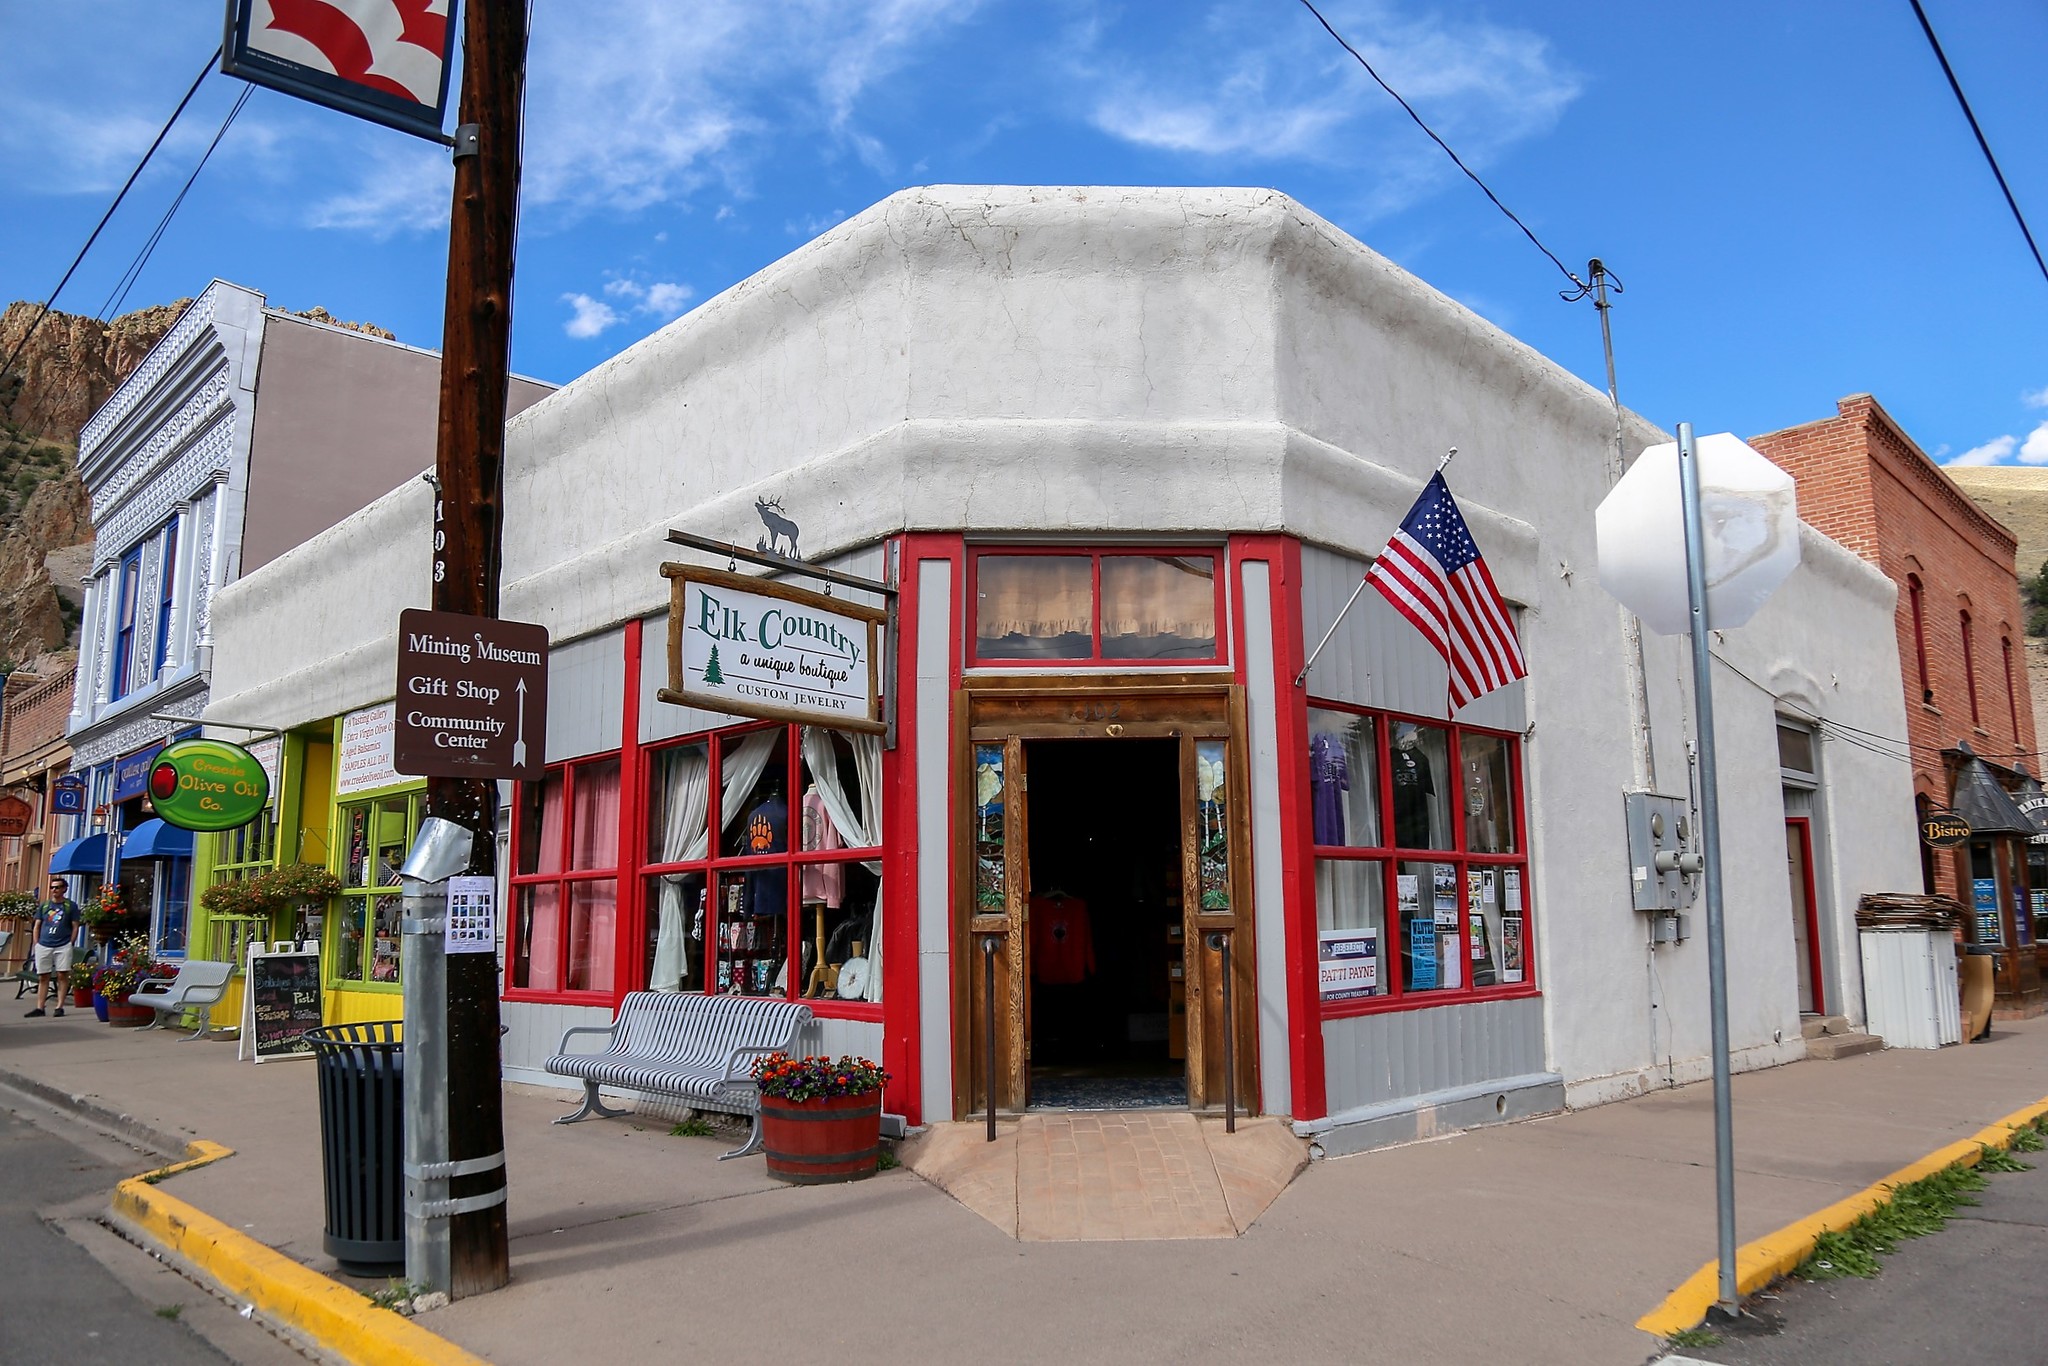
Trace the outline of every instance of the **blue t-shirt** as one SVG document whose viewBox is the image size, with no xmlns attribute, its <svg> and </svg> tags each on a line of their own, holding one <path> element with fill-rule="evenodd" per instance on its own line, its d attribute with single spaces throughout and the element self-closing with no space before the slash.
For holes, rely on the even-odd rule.
<svg viewBox="0 0 2048 1366">
<path fill-rule="evenodd" d="M 39 946 L 55 948 L 70 944 L 74 939 L 81 916 L 78 904 L 66 898 L 58 901 L 40 903 L 38 909 L 38 927 L 37 942 Z"/>
</svg>

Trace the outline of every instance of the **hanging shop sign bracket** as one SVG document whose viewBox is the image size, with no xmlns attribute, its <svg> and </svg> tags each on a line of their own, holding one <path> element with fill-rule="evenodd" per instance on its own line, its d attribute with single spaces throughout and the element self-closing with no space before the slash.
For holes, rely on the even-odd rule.
<svg viewBox="0 0 2048 1366">
<path fill-rule="evenodd" d="M 729 562 L 742 561 L 808 577 L 827 583 L 872 593 L 894 600 L 899 590 L 892 585 L 830 569 L 769 551 L 763 551 L 672 529 L 666 534 L 669 542 L 723 557 Z"/>
</svg>

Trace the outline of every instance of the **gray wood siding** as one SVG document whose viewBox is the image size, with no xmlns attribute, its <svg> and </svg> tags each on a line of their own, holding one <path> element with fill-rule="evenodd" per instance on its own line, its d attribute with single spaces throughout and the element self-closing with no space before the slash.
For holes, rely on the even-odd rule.
<svg viewBox="0 0 2048 1366">
<path fill-rule="evenodd" d="M 1307 676 L 1309 696 L 1437 718 L 1446 718 L 1447 669 L 1439 655 L 1418 632 L 1376 589 L 1366 588 Z M 1304 650 L 1313 650 L 1361 581 L 1368 564 L 1362 560 L 1305 543 L 1302 554 Z M 1519 681 L 1479 699 L 1458 714 L 1459 722 L 1517 732 L 1526 726 L 1525 681 Z"/>
<path fill-rule="evenodd" d="M 1327 1107 L 1330 1114 L 1455 1088 L 1538 1074 L 1546 1071 L 1541 1000 L 1520 999 L 1418 1009 L 1324 1021 L 1322 1028 L 1325 1054 Z"/>
<path fill-rule="evenodd" d="M 617 628 L 596 635 L 551 647 L 549 655 L 547 761 L 551 763 L 620 748 L 623 702 L 620 683 L 623 666 L 622 630 Z"/>
</svg>

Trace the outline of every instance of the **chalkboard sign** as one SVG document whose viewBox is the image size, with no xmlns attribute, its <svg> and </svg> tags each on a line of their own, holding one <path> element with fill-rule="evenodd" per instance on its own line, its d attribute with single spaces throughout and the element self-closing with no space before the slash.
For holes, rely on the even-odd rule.
<svg viewBox="0 0 2048 1366">
<path fill-rule="evenodd" d="M 311 1045 L 302 1036 L 323 1023 L 318 945 L 280 944 L 267 948 L 259 942 L 250 946 L 245 992 L 243 1037 L 256 1063 L 282 1058 L 312 1055 Z"/>
</svg>

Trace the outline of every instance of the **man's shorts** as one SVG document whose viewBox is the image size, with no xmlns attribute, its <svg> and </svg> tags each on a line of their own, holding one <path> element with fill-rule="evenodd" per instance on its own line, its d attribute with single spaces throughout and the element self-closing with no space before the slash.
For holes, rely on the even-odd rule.
<svg viewBox="0 0 2048 1366">
<path fill-rule="evenodd" d="M 37 975 L 55 975 L 67 972 L 72 964 L 74 949 L 71 944 L 51 947 L 38 944 L 33 948 L 34 968 Z"/>
</svg>

